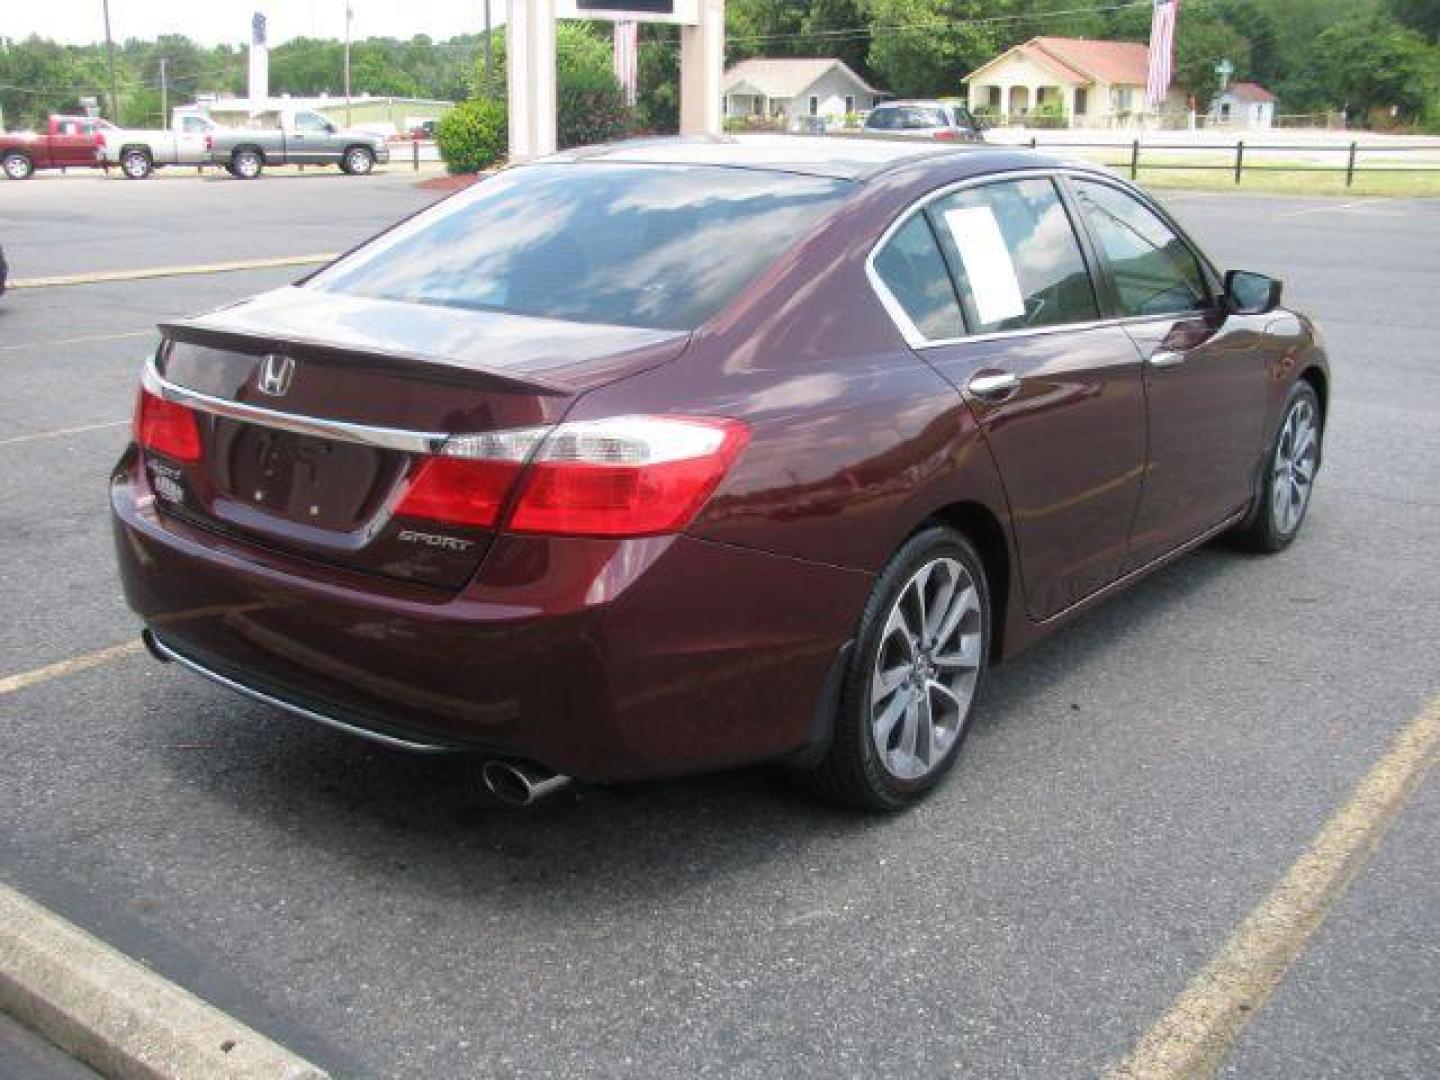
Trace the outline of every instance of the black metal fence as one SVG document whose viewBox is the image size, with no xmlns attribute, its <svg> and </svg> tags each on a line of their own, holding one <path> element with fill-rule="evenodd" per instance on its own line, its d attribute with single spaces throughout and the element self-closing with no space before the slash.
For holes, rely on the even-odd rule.
<svg viewBox="0 0 1440 1080">
<path fill-rule="evenodd" d="M 1346 187 L 1352 187 L 1357 174 L 1440 172 L 1440 142 L 1419 144 L 1363 144 L 1357 141 L 1338 145 L 1247 143 L 1242 139 L 1232 143 L 1206 144 L 1178 143 L 1143 143 L 1138 139 L 1113 143 L 1041 141 L 1032 136 L 1028 144 L 1033 149 L 1081 149 L 1091 151 L 1129 151 L 1125 160 L 1102 162 L 1112 168 L 1128 169 L 1131 178 L 1136 179 L 1141 169 L 1204 170 L 1232 172 L 1236 185 L 1241 183 L 1245 172 L 1344 173 Z M 1420 164 L 1363 162 L 1362 155 L 1403 155 L 1427 151 L 1438 156 L 1435 160 Z M 1334 165 L 1319 161 L 1298 163 L 1265 161 L 1265 156 L 1274 154 L 1337 155 Z M 1172 159 L 1176 152 L 1191 154 L 1225 155 L 1226 160 L 1181 161 Z M 1170 155 L 1169 160 L 1145 162 L 1144 155 L 1152 153 Z"/>
</svg>

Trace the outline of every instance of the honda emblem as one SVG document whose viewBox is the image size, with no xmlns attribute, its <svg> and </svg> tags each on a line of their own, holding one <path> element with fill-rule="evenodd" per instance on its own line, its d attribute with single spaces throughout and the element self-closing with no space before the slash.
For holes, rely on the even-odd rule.
<svg viewBox="0 0 1440 1080">
<path fill-rule="evenodd" d="M 258 387 L 261 392 L 274 397 L 284 396 L 289 390 L 294 375 L 295 363 L 293 356 L 278 354 L 269 354 L 264 357 L 258 379 Z"/>
</svg>

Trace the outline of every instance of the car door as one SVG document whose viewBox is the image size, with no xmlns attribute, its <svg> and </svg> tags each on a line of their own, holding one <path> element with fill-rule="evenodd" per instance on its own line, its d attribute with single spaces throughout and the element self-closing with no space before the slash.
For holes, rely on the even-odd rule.
<svg viewBox="0 0 1440 1080">
<path fill-rule="evenodd" d="M 330 136 L 330 126 L 323 116 L 310 112 L 298 112 L 294 116 L 291 128 L 285 132 L 286 160 L 293 164 L 314 164 L 328 162 L 331 158 L 328 147 Z"/>
<path fill-rule="evenodd" d="M 1138 352 L 1122 327 L 1102 323 L 1087 258 L 1059 190 L 1049 175 L 1029 175 L 974 183 L 930 201 L 920 214 L 943 252 L 965 321 L 955 337 L 936 337 L 937 328 L 912 327 L 919 353 L 961 393 L 980 426 L 1004 485 L 1020 559 L 1027 613 L 1036 620 L 1049 618 L 1118 578 L 1125 564 L 1130 526 L 1138 501 L 1144 457 L 1144 405 Z"/>
<path fill-rule="evenodd" d="M 49 140 L 50 164 L 62 167 L 86 167 L 95 165 L 97 144 L 96 137 L 91 126 L 75 120 L 66 120 L 59 123 L 56 134 Z"/>
<path fill-rule="evenodd" d="M 1278 345 L 1264 333 L 1269 317 L 1234 315 L 1226 311 L 1218 281 L 1180 231 L 1132 192 L 1102 179 L 1071 176 L 1068 180 L 1102 264 L 1101 282 L 1112 309 L 1144 357 L 1144 382 L 1148 416 L 1148 449 L 1142 495 L 1132 534 L 1130 566 L 1140 566 L 1219 525 L 1248 505 L 1264 437 L 1268 362 Z"/>
</svg>

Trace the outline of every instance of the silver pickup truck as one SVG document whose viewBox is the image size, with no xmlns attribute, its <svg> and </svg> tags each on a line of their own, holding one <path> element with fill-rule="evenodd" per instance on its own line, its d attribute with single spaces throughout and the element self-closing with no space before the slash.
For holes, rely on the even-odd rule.
<svg viewBox="0 0 1440 1080">
<path fill-rule="evenodd" d="M 172 130 L 114 129 L 104 131 L 103 159 L 109 165 L 118 165 L 127 178 L 143 179 L 151 175 L 156 168 L 168 165 L 208 165 L 212 163 L 212 138 L 223 129 L 206 117 L 193 114 L 176 114 Z"/>
<path fill-rule="evenodd" d="M 295 164 L 336 164 L 349 175 L 368 174 L 376 163 L 388 163 L 390 151 L 383 137 L 359 130 L 340 128 L 320 113 L 308 110 L 279 113 L 278 126 L 219 129 L 211 136 L 210 159 L 238 178 L 251 179 L 258 177 L 266 165 Z"/>
</svg>

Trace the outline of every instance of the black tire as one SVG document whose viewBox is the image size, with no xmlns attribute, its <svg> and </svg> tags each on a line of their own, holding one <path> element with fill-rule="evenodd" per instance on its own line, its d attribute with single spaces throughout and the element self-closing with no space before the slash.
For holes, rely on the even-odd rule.
<svg viewBox="0 0 1440 1080">
<path fill-rule="evenodd" d="M 154 170 L 153 163 L 149 153 L 142 149 L 131 148 L 124 151 L 120 158 L 119 164 L 124 175 L 129 179 L 145 179 L 152 175 Z"/>
<path fill-rule="evenodd" d="M 339 164 L 340 170 L 349 175 L 367 175 L 372 171 L 375 164 L 375 154 L 366 147 L 354 146 L 346 149 Z"/>
<path fill-rule="evenodd" d="M 248 180 L 258 178 L 264 170 L 264 157 L 258 150 L 246 147 L 237 149 L 232 153 L 229 170 L 235 178 Z"/>
<path fill-rule="evenodd" d="M 876 583 L 862 615 L 855 648 L 843 680 L 839 706 L 833 723 L 832 740 L 825 756 L 813 770 L 800 774 L 803 783 L 819 795 L 872 812 L 902 811 L 922 798 L 944 778 L 958 757 L 982 691 L 991 639 L 991 596 L 982 561 L 971 544 L 957 531 L 937 524 L 920 530 L 896 553 Z M 941 562 L 959 564 L 971 580 L 978 609 L 972 628 L 979 636 L 969 699 L 958 716 L 947 748 L 919 776 L 898 776 L 878 747 L 872 724 L 872 694 L 883 649 L 888 649 L 887 625 L 923 569 Z M 906 693 L 929 694 L 917 688 L 896 690 L 897 697 Z"/>
<path fill-rule="evenodd" d="M 1260 553 L 1273 553 L 1285 550 L 1294 540 L 1304 523 L 1321 457 L 1324 420 L 1316 392 L 1308 382 L 1299 379 L 1292 388 L 1280 416 L 1280 420 L 1262 463 L 1262 477 L 1257 502 L 1248 518 L 1230 536 L 1241 548 Z M 1313 444 L 1299 462 L 1291 461 L 1296 447 L 1292 440 L 1292 422 L 1307 416 L 1313 429 Z M 1308 479 L 1297 502 L 1297 485 L 1308 472 Z"/>
<path fill-rule="evenodd" d="M 8 178 L 14 180 L 21 180 L 30 178 L 35 171 L 33 161 L 26 154 L 16 151 L 11 151 L 0 158 L 0 167 Z"/>
</svg>

